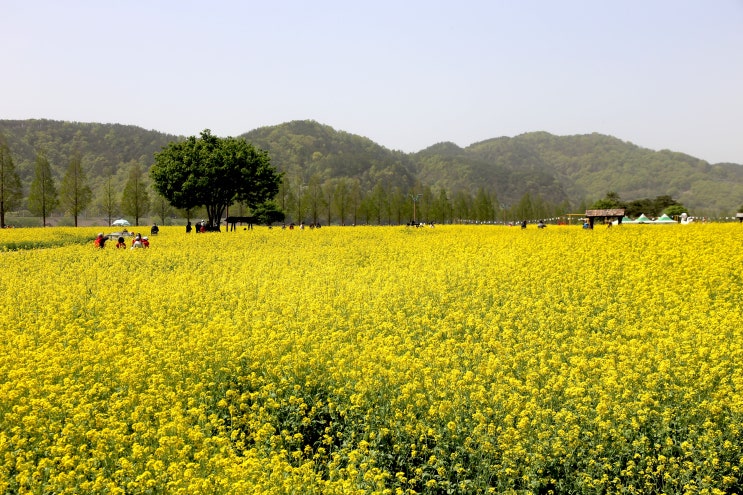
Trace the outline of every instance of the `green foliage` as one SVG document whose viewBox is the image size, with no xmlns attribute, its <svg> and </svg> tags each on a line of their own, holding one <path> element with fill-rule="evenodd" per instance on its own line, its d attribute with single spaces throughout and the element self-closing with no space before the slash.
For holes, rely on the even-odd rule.
<svg viewBox="0 0 743 495">
<path fill-rule="evenodd" d="M 684 212 L 688 212 L 688 210 L 669 195 L 664 195 L 658 196 L 654 199 L 646 198 L 626 202 L 621 199 L 618 193 L 610 190 L 604 198 L 595 202 L 591 205 L 590 209 L 610 209 L 621 208 L 625 209 L 625 215 L 629 217 L 635 218 L 643 214 L 654 217 L 660 215 L 663 211 L 670 216 L 679 215 Z"/>
<path fill-rule="evenodd" d="M 50 164 L 44 154 L 39 153 L 36 158 L 34 173 L 34 178 L 31 184 L 28 202 L 28 207 L 31 212 L 36 215 L 42 217 L 42 225 L 46 227 L 46 218 L 57 206 L 59 202 L 57 191 L 52 174 Z"/>
<path fill-rule="evenodd" d="M 79 153 L 74 153 L 64 177 L 60 188 L 61 204 L 69 214 L 73 216 L 74 220 L 74 225 L 78 227 L 78 217 L 88 206 L 92 199 L 92 191 L 87 182 L 86 176 L 83 170 L 81 157 Z"/>
<path fill-rule="evenodd" d="M 679 216 L 684 213 L 689 213 L 687 209 L 682 205 L 676 204 L 666 207 L 662 212 L 672 218 Z"/>
<path fill-rule="evenodd" d="M 611 191 L 606 194 L 605 198 L 597 201 L 591 206 L 591 209 L 612 209 L 627 208 L 627 203 L 621 200 L 619 194 L 613 191 Z"/>
<path fill-rule="evenodd" d="M 317 176 L 321 182 L 342 177 L 355 178 L 359 179 L 362 190 L 371 190 L 377 182 L 402 185 L 410 188 L 414 182 L 411 157 L 401 152 L 391 151 L 363 137 L 336 130 L 328 126 L 312 121 L 294 121 L 280 125 L 256 129 L 242 135 L 248 141 L 270 153 L 272 162 L 291 179 L 307 184 L 312 176 Z"/>
<path fill-rule="evenodd" d="M 7 212 L 12 211 L 21 204 L 22 197 L 22 185 L 11 156 L 10 151 L 2 135 L 0 133 L 0 228 L 5 228 L 5 216 Z"/>
<path fill-rule="evenodd" d="M 451 219 L 470 220 L 481 216 L 474 204 L 480 188 L 491 200 L 499 219 L 512 217 L 516 206 L 526 194 L 545 211 L 584 211 L 583 207 L 610 190 L 615 191 L 630 205 L 635 201 L 662 196 L 674 197 L 696 215 L 714 216 L 734 212 L 743 194 L 743 166 L 732 164 L 711 164 L 687 155 L 666 150 L 654 151 L 602 134 L 559 136 L 538 132 L 486 140 L 463 148 L 449 142 L 439 143 L 412 155 L 390 150 L 365 138 L 307 120 L 254 129 L 240 136 L 268 154 L 276 170 L 285 174 L 286 184 L 276 202 L 296 222 L 304 215 L 317 216 L 322 209 L 324 217 L 341 224 L 357 222 L 362 211 L 371 218 L 394 222 L 413 215 L 408 201 L 399 201 L 419 185 L 437 192 L 443 190 L 449 200 L 449 205 L 440 205 L 438 198 L 421 207 L 433 218 L 445 218 L 448 210 Z M 98 213 L 109 217 L 120 212 L 104 197 L 107 181 L 118 195 L 128 179 L 128 163 L 138 161 L 146 172 L 152 163 L 154 153 L 183 138 L 130 126 L 33 120 L 19 121 L 0 120 L 0 133 L 5 136 L 23 187 L 27 190 L 33 178 L 36 150 L 44 150 L 55 177 L 63 177 L 65 165 L 76 150 L 80 151 L 92 189 L 98 196 L 91 206 Z M 302 187 L 307 187 L 313 177 L 322 185 L 323 200 L 312 204 L 304 202 Z M 378 204 L 380 190 L 374 192 L 378 183 L 385 194 L 385 204 Z M 356 195 L 347 195 L 353 181 Z"/>
<path fill-rule="evenodd" d="M 286 216 L 284 212 L 282 212 L 272 200 L 259 205 L 253 209 L 254 216 L 257 218 L 260 224 L 271 225 L 274 223 L 279 223 L 284 221 Z"/>
<path fill-rule="evenodd" d="M 122 193 L 121 205 L 122 211 L 127 215 L 134 217 L 134 225 L 138 226 L 140 218 L 148 213 L 150 206 L 150 201 L 147 184 L 145 182 L 145 177 L 141 167 L 138 163 L 135 162 L 130 165 L 130 170 L 129 177 Z"/>
<path fill-rule="evenodd" d="M 110 226 L 113 218 L 119 207 L 118 194 L 113 184 L 113 180 L 110 176 L 100 187 L 100 192 L 97 201 L 99 209 L 106 217 Z"/>
<path fill-rule="evenodd" d="M 639 217 L 642 213 L 650 216 L 656 216 L 655 206 L 652 200 L 648 198 L 643 198 L 645 199 L 640 199 L 629 202 L 626 207 L 625 215 L 629 217 L 634 218 Z"/>
<path fill-rule="evenodd" d="M 219 226 L 225 209 L 234 202 L 240 202 L 252 208 L 269 200 L 277 194 L 281 176 L 271 165 L 268 153 L 253 146 L 240 138 L 220 138 L 213 136 L 209 130 L 204 130 L 199 138 L 192 136 L 181 142 L 171 142 L 165 149 L 155 154 L 155 162 L 150 171 L 155 190 L 168 200 L 173 207 L 187 209 L 204 206 L 207 211 L 210 226 Z"/>
</svg>

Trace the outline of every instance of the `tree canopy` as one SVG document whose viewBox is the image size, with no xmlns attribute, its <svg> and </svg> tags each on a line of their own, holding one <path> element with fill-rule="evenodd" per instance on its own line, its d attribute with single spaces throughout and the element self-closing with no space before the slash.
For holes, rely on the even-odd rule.
<svg viewBox="0 0 743 495">
<path fill-rule="evenodd" d="M 150 172 L 155 190 L 164 197 L 176 208 L 189 209 L 202 206 L 206 208 L 209 226 L 219 227 L 225 208 L 237 201 L 253 209 L 272 198 L 277 194 L 281 175 L 271 166 L 268 153 L 255 147 L 243 139 L 230 137 L 222 138 L 214 136 L 208 128 L 202 132 L 199 138 L 192 136 L 181 142 L 171 142 L 161 151 L 155 154 L 155 161 Z"/>
</svg>

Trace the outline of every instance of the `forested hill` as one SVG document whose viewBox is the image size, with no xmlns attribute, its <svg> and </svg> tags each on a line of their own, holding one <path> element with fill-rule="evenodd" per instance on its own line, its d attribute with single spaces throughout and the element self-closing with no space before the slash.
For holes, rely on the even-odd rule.
<svg viewBox="0 0 743 495">
<path fill-rule="evenodd" d="M 8 145 L 15 164 L 27 191 L 33 176 L 34 164 L 37 152 L 43 152 L 49 161 L 54 173 L 58 179 L 62 177 L 69 163 L 70 156 L 75 152 L 81 153 L 84 166 L 93 189 L 111 176 L 123 184 L 130 163 L 137 162 L 147 167 L 153 163 L 153 154 L 172 140 L 182 139 L 176 136 L 129 125 L 67 122 L 41 119 L 31 120 L 0 120 L 0 135 Z"/>
<path fill-rule="evenodd" d="M 568 136 L 556 136 L 542 131 L 520 135 L 512 138 L 504 137 L 491 139 L 460 148 L 451 143 L 438 144 L 416 154 L 417 175 L 423 183 L 438 185 L 445 188 L 460 187 L 475 183 L 499 183 L 499 197 L 508 202 L 520 196 L 524 191 L 540 191 L 544 198 L 555 201 L 562 193 L 574 204 L 582 198 L 590 202 L 603 196 L 609 191 L 617 192 L 625 201 L 669 195 L 693 210 L 728 214 L 735 211 L 743 202 L 743 166 L 736 164 L 712 164 L 688 155 L 667 150 L 653 151 L 613 137 L 599 134 Z"/>
<path fill-rule="evenodd" d="M 613 137 L 599 134 L 558 136 L 543 132 L 528 133 L 514 137 L 497 137 L 462 148 L 452 143 L 439 143 L 413 154 L 391 150 L 366 138 L 307 120 L 254 129 L 241 135 L 254 144 L 270 152 L 272 162 L 295 185 L 341 178 L 358 179 L 361 191 L 369 191 L 376 186 L 403 189 L 430 187 L 435 194 L 442 187 L 452 199 L 460 190 L 472 195 L 482 188 L 502 205 L 514 205 L 526 194 L 553 204 L 568 203 L 573 209 L 601 198 L 612 190 L 628 201 L 668 194 L 697 214 L 732 214 L 743 202 L 743 166 L 735 164 L 711 164 L 691 156 L 666 150 L 653 151 Z M 0 121 L 0 133 L 7 143 L 27 190 L 31 180 L 36 151 L 43 150 L 51 163 L 55 174 L 61 179 L 72 151 L 80 151 L 93 189 L 111 177 L 123 185 L 129 164 L 136 161 L 149 168 L 153 161 L 153 154 L 171 141 L 184 138 L 138 127 L 113 124 L 77 123 L 46 120 Z"/>
<path fill-rule="evenodd" d="M 367 138 L 336 130 L 329 126 L 312 121 L 294 121 L 274 126 L 259 128 L 242 135 L 248 141 L 261 148 L 269 151 L 273 164 L 280 170 L 285 172 L 288 178 L 306 184 L 314 177 L 318 177 L 321 181 L 345 177 L 359 179 L 362 190 L 371 190 L 378 182 L 387 187 L 399 186 L 405 190 L 413 186 L 416 178 L 411 156 L 398 151 L 392 151 L 377 144 Z"/>
</svg>

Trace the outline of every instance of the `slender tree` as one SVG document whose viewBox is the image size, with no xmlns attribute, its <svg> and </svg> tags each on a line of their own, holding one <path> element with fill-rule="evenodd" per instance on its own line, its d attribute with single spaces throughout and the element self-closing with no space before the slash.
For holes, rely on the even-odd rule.
<svg viewBox="0 0 743 495">
<path fill-rule="evenodd" d="M 307 187 L 301 179 L 297 179 L 296 182 L 295 187 L 290 196 L 290 202 L 293 207 L 294 223 L 301 223 L 304 221 L 304 217 L 308 209 L 309 197 L 308 199 Z"/>
<path fill-rule="evenodd" d="M 474 201 L 475 219 L 480 222 L 490 221 L 494 219 L 495 213 L 494 205 L 489 195 L 482 186 L 478 188 Z"/>
<path fill-rule="evenodd" d="M 111 225 L 113 217 L 119 208 L 119 203 L 117 200 L 117 196 L 116 189 L 113 185 L 111 176 L 109 177 L 101 188 L 101 190 L 98 203 L 102 211 L 106 216 L 109 227 Z"/>
<path fill-rule="evenodd" d="M 333 206 L 338 216 L 340 225 L 344 227 L 347 214 L 351 206 L 351 192 L 349 186 L 348 181 L 345 177 L 341 177 L 336 181 L 333 199 Z"/>
<path fill-rule="evenodd" d="M 349 190 L 349 207 L 354 225 L 358 224 L 359 211 L 361 206 L 362 200 L 362 193 L 360 184 L 358 179 L 354 178 L 351 182 Z"/>
<path fill-rule="evenodd" d="M 149 211 L 150 205 L 150 201 L 147 184 L 145 183 L 143 170 L 139 164 L 135 162 L 131 165 L 129 176 L 122 193 L 121 207 L 124 214 L 132 216 L 137 227 L 139 224 L 139 220 Z"/>
<path fill-rule="evenodd" d="M 38 153 L 35 162 L 34 177 L 31 184 L 28 200 L 28 206 L 30 211 L 35 215 L 42 217 L 42 225 L 46 227 L 46 221 L 47 217 L 57 206 L 59 202 L 57 191 L 52 174 L 50 164 L 43 153 Z"/>
<path fill-rule="evenodd" d="M 418 211 L 418 222 L 430 223 L 430 210 L 435 201 L 435 197 L 432 190 L 430 186 L 425 186 L 422 191 L 422 195 L 420 200 L 418 203 L 419 210 Z"/>
<path fill-rule="evenodd" d="M 152 202 L 153 211 L 158 217 L 160 221 L 160 225 L 165 225 L 167 217 L 172 215 L 175 211 L 166 198 L 156 193 Z"/>
<path fill-rule="evenodd" d="M 276 200 L 278 204 L 278 208 L 283 212 L 289 211 L 289 201 L 291 194 L 291 188 L 289 180 L 285 174 L 282 174 L 281 179 L 278 186 L 278 192 L 276 196 Z"/>
<path fill-rule="evenodd" d="M 534 218 L 533 204 L 530 193 L 526 192 L 521 198 L 518 203 L 515 207 L 515 214 L 519 220 L 533 220 Z"/>
<path fill-rule="evenodd" d="M 6 227 L 5 218 L 6 212 L 14 210 L 20 203 L 22 199 L 22 186 L 19 175 L 16 170 L 11 156 L 9 148 L 2 137 L 0 135 L 0 228 Z"/>
<path fill-rule="evenodd" d="M 452 216 L 459 222 L 467 222 L 473 219 L 472 204 L 472 197 L 463 190 L 459 190 L 453 195 Z"/>
<path fill-rule="evenodd" d="M 405 195 L 401 187 L 397 186 L 392 188 L 389 196 L 390 216 L 390 220 L 399 226 L 403 223 L 403 219 L 405 215 L 405 208 L 407 203 Z"/>
<path fill-rule="evenodd" d="M 332 212 L 334 203 L 335 185 L 336 181 L 333 179 L 328 179 L 323 183 L 322 188 L 323 200 L 323 204 L 326 210 L 326 225 L 330 225 L 332 221 Z"/>
<path fill-rule="evenodd" d="M 78 227 L 78 217 L 88 206 L 92 199 L 92 191 L 87 182 L 87 179 L 82 166 L 82 159 L 79 153 L 75 152 L 70 159 L 70 163 L 61 184 L 60 190 L 61 202 L 66 211 L 74 217 L 74 225 Z"/>
<path fill-rule="evenodd" d="M 367 203 L 370 216 L 373 216 L 377 225 L 382 225 L 385 212 L 388 211 L 387 204 L 388 206 L 388 200 L 386 192 L 382 184 L 377 182 L 370 193 L 367 196 Z"/>
<path fill-rule="evenodd" d="M 446 223 L 451 215 L 451 206 L 448 199 L 446 191 L 444 188 L 440 188 L 438 197 L 436 199 L 432 208 L 432 220 L 435 220 L 439 223 Z"/>
<path fill-rule="evenodd" d="M 324 198 L 319 175 L 315 174 L 310 178 L 307 190 L 307 194 L 309 211 L 313 224 L 317 224 L 319 220 L 320 210 L 324 206 L 323 202 Z"/>
</svg>

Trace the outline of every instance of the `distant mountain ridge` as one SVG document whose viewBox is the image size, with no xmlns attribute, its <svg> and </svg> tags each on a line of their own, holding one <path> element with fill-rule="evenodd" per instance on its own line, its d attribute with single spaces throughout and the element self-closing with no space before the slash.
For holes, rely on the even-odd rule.
<svg viewBox="0 0 743 495">
<path fill-rule="evenodd" d="M 558 136 L 543 132 L 533 132 L 511 137 L 499 137 L 475 143 L 463 148 L 448 142 L 437 143 L 416 153 L 393 151 L 364 137 L 338 130 L 311 120 L 303 120 L 258 128 L 240 135 L 257 146 L 268 151 L 275 166 L 299 183 L 305 183 L 314 176 L 322 180 L 345 177 L 358 179 L 363 190 L 371 190 L 376 183 L 407 190 L 416 187 L 444 188 L 450 196 L 459 190 L 472 194 L 481 188 L 493 193 L 502 205 L 513 205 L 526 193 L 554 204 L 567 202 L 573 207 L 602 198 L 609 191 L 617 192 L 624 201 L 670 195 L 698 214 L 732 214 L 743 202 L 743 166 L 729 163 L 713 164 L 688 155 L 667 150 L 652 151 L 611 136 L 598 134 Z M 72 151 L 80 150 L 93 190 L 111 177 L 123 184 L 126 176 L 126 164 L 136 161 L 149 168 L 153 155 L 169 142 L 184 138 L 134 126 L 31 119 L 27 120 L 0 120 L 0 133 L 7 143 L 26 188 L 31 181 L 36 150 L 44 150 L 57 176 L 62 177 Z"/>
</svg>

